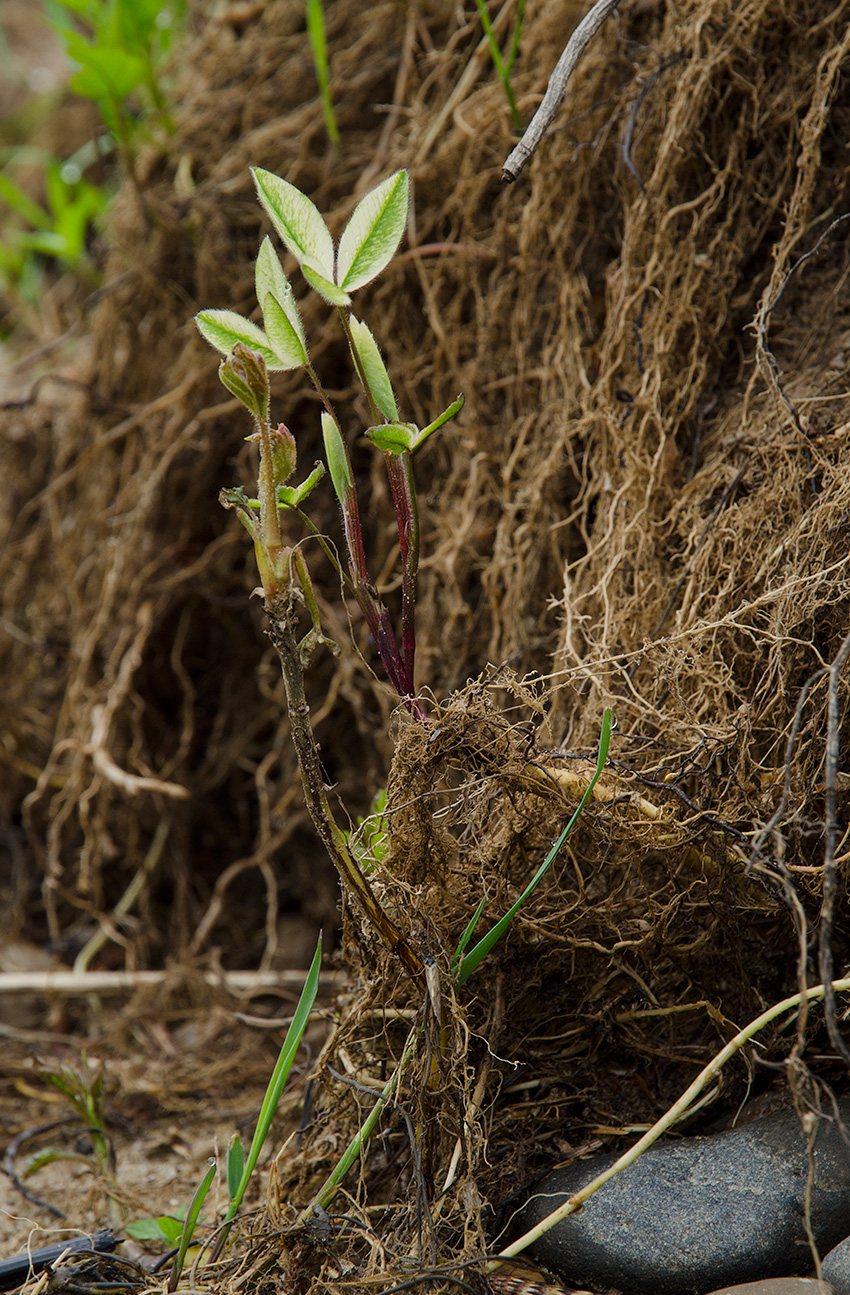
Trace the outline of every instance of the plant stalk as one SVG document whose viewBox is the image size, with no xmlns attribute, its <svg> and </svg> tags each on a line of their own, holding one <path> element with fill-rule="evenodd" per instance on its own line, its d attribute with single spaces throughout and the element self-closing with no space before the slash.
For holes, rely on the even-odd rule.
<svg viewBox="0 0 850 1295">
<path fill-rule="evenodd" d="M 398 957 L 409 974 L 424 989 L 424 970 L 422 961 L 377 900 L 333 816 L 326 792 L 320 760 L 312 729 L 304 687 L 303 666 L 296 635 L 297 613 L 294 590 L 291 586 L 286 593 L 279 593 L 265 599 L 270 622 L 270 636 L 280 659 L 286 693 L 292 738 L 298 758 L 307 807 L 314 825 L 340 876 L 354 894 L 363 913 L 389 950 Z"/>
</svg>

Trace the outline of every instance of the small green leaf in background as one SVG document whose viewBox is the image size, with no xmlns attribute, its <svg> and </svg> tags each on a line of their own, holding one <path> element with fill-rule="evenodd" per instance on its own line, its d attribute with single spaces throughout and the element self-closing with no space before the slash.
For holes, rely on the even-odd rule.
<svg viewBox="0 0 850 1295">
<path fill-rule="evenodd" d="M 236 344 L 240 342 L 261 354 L 269 370 L 278 370 L 283 367 L 263 330 L 235 312 L 227 310 L 204 310 L 195 317 L 196 326 L 203 337 L 216 349 L 223 354 L 228 355 Z"/>
<path fill-rule="evenodd" d="M 389 375 L 377 345 L 371 332 L 365 324 L 350 316 L 349 327 L 365 375 L 366 381 L 379 412 L 389 420 L 398 420 L 398 410 Z"/>
<path fill-rule="evenodd" d="M 112 100 L 121 103 L 144 80 L 146 72 L 146 61 L 139 56 L 119 47 L 93 46 L 77 33 L 68 32 L 65 39 L 69 57 L 81 67 L 70 79 L 70 87 L 77 95 L 97 101 Z"/>
<path fill-rule="evenodd" d="M 381 273 L 396 252 L 407 222 L 409 194 L 408 172 L 400 170 L 368 193 L 356 207 L 340 240 L 337 262 L 337 284 L 349 293 L 365 285 Z"/>
<path fill-rule="evenodd" d="M 339 147 L 340 139 L 333 109 L 329 83 L 329 70 L 324 15 L 321 0 L 306 0 L 306 15 L 307 29 L 322 102 L 326 128 L 333 147 Z"/>
<path fill-rule="evenodd" d="M 309 268 L 332 284 L 334 275 L 334 259 L 332 238 L 323 218 L 311 200 L 290 183 L 263 169 L 255 167 L 251 169 L 260 201 L 285 245 L 296 258 L 302 268 Z"/>
</svg>

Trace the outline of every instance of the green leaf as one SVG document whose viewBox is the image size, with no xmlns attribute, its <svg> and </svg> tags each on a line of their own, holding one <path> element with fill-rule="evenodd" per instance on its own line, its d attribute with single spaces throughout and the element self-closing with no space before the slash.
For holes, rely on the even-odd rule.
<svg viewBox="0 0 850 1295">
<path fill-rule="evenodd" d="M 429 437 L 462 409 L 464 404 L 464 395 L 460 396 L 433 422 L 421 431 L 411 447 L 412 451 L 418 449 Z"/>
<path fill-rule="evenodd" d="M 237 1133 L 227 1153 L 226 1164 L 227 1183 L 229 1198 L 234 1199 L 244 1168 L 244 1155 L 242 1145 Z"/>
<path fill-rule="evenodd" d="M 305 265 L 301 267 L 304 276 L 314 289 L 331 305 L 343 307 L 351 304 L 350 296 L 327 278 Z"/>
<path fill-rule="evenodd" d="M 483 912 L 488 897 L 483 895 L 462 935 L 452 959 L 452 973 L 456 974 L 462 958 Z"/>
<path fill-rule="evenodd" d="M 240 342 L 261 354 L 269 370 L 275 371 L 283 367 L 266 334 L 256 325 L 235 312 L 227 310 L 207 310 L 199 313 L 195 318 L 196 326 L 203 337 L 216 349 L 223 354 L 229 355 L 236 343 Z"/>
<path fill-rule="evenodd" d="M 185 1224 L 184 1219 L 170 1216 L 161 1216 L 155 1220 L 151 1220 L 159 1230 L 160 1236 L 171 1246 L 178 1245 L 183 1235 Z"/>
<path fill-rule="evenodd" d="M 407 222 L 409 185 L 407 172 L 401 169 L 367 194 L 356 207 L 340 240 L 337 262 L 337 284 L 350 292 L 370 282 L 384 269 L 396 252 Z"/>
<path fill-rule="evenodd" d="M 324 410 L 321 415 L 322 431 L 328 467 L 336 495 L 344 511 L 348 499 L 354 490 L 354 485 L 348 455 L 337 422 Z"/>
<path fill-rule="evenodd" d="M 351 333 L 365 376 L 367 385 L 378 409 L 383 416 L 389 420 L 398 420 L 398 411 L 390 379 L 377 345 L 368 326 L 351 316 L 349 322 Z"/>
<path fill-rule="evenodd" d="M 332 282 L 334 261 L 332 238 L 322 217 L 313 203 L 293 185 L 279 177 L 260 168 L 251 168 L 260 201 L 284 243 L 303 268 L 309 268 Z"/>
<path fill-rule="evenodd" d="M 603 715 L 596 770 L 576 810 L 524 891 L 503 917 L 462 960 L 457 978 L 459 984 L 463 984 L 484 959 L 501 936 L 507 929 L 514 916 L 536 887 L 559 853 L 570 832 L 579 818 L 603 770 L 607 757 L 614 712 L 607 707 Z"/>
<path fill-rule="evenodd" d="M 269 290 L 262 301 L 263 313 L 268 339 L 278 359 L 278 367 L 287 370 L 303 366 L 307 361 L 307 355 L 302 336 L 293 326 L 289 315 L 274 293 Z"/>
<path fill-rule="evenodd" d="M 301 485 L 295 487 L 279 486 L 277 492 L 277 498 L 279 506 L 291 508 L 297 508 L 309 495 L 324 475 L 325 471 L 324 463 L 318 462 L 312 471 Z M 259 500 L 256 505 L 259 507 Z"/>
<path fill-rule="evenodd" d="M 413 423 L 390 422 L 380 426 L 369 428 L 365 433 L 366 437 L 379 449 L 386 453 L 397 455 L 411 450 L 420 430 Z"/>
<path fill-rule="evenodd" d="M 329 73 L 324 15 L 321 0 L 306 0 L 306 22 L 324 113 L 326 126 L 330 140 L 335 147 L 339 147 L 340 139 L 333 110 L 329 84 Z"/>
<path fill-rule="evenodd" d="M 306 361 L 307 353 L 306 340 L 293 292 L 268 235 L 262 242 L 255 266 L 255 283 L 257 299 L 262 308 L 267 295 L 271 292 L 279 305 L 283 310 L 292 329 L 298 338 Z"/>
<path fill-rule="evenodd" d="M 196 1190 L 189 1208 L 182 1231 L 178 1253 L 175 1257 L 166 1288 L 169 1292 L 173 1292 L 177 1286 L 200 1212 L 216 1173 L 216 1161 L 211 1160 L 209 1169 Z"/>
<path fill-rule="evenodd" d="M 298 1004 L 265 1094 L 253 1140 L 237 1188 L 231 1195 L 231 1202 L 226 1216 L 223 1237 L 226 1237 L 230 1222 L 240 1205 L 267 1136 L 317 995 L 322 957 L 322 936 L 320 932 L 315 953 L 301 993 Z"/>
<path fill-rule="evenodd" d="M 125 1230 L 130 1237 L 137 1241 L 159 1241 L 168 1240 L 163 1231 L 158 1220 L 148 1218 L 134 1221 L 125 1225 Z"/>
<path fill-rule="evenodd" d="M 0 198 L 21 215 L 34 229 L 42 231 L 50 231 L 51 223 L 48 213 L 37 203 L 4 172 L 0 172 Z"/>
<path fill-rule="evenodd" d="M 66 46 L 70 58 L 82 66 L 71 78 L 70 85 L 75 94 L 95 100 L 111 99 L 121 103 L 138 86 L 144 82 L 146 71 L 145 59 L 118 46 L 92 45 L 77 33 L 69 32 L 66 36 Z"/>
</svg>

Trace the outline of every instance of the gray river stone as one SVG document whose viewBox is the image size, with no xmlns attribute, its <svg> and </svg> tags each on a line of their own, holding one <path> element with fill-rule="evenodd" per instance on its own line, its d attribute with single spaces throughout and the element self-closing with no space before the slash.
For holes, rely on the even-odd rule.
<svg viewBox="0 0 850 1295">
<path fill-rule="evenodd" d="M 724 1288 L 719 1291 L 712 1292 L 711 1295 L 835 1295 L 832 1286 L 824 1281 L 798 1277 L 774 1278 Z"/>
<path fill-rule="evenodd" d="M 653 1295 L 701 1295 L 724 1286 L 808 1272 L 814 1266 L 804 1227 L 804 1199 L 808 1169 L 807 1141 L 795 1111 L 774 1114 L 712 1137 L 690 1138 L 652 1148 L 593 1195 L 578 1214 L 563 1220 L 530 1247 L 527 1254 L 573 1283 L 606 1286 Z M 814 1145 L 815 1172 L 811 1206 L 813 1232 L 821 1254 L 829 1250 L 850 1232 L 850 1148 L 832 1114 L 820 1119 Z M 539 1181 L 516 1222 L 519 1233 L 527 1231 L 619 1158 L 613 1154 L 593 1157 L 555 1171 Z M 850 1098 L 838 1103 L 842 1120 L 850 1125 Z"/>
<path fill-rule="evenodd" d="M 829 1252 L 823 1260 L 822 1269 L 822 1278 L 833 1286 L 838 1295 L 850 1295 L 850 1236 Z"/>
</svg>

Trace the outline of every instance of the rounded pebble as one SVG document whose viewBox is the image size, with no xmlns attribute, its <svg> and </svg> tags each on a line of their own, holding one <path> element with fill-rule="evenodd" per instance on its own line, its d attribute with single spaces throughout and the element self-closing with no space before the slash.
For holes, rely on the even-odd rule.
<svg viewBox="0 0 850 1295">
<path fill-rule="evenodd" d="M 593 1195 L 579 1213 L 563 1220 L 530 1247 L 527 1254 L 572 1282 L 657 1295 L 700 1295 L 727 1286 L 810 1271 L 813 1264 L 802 1217 L 808 1168 L 807 1140 L 794 1110 L 774 1114 L 712 1137 L 689 1138 L 652 1148 Z M 821 1254 L 847 1235 L 850 1218 L 850 1147 L 844 1142 L 833 1115 L 821 1117 L 815 1140 L 815 1177 L 811 1203 L 813 1232 Z M 537 1184 L 517 1222 L 518 1232 L 528 1231 L 619 1157 L 605 1154 L 552 1172 Z M 850 1122 L 850 1098 L 838 1103 L 843 1121 Z"/>
</svg>

